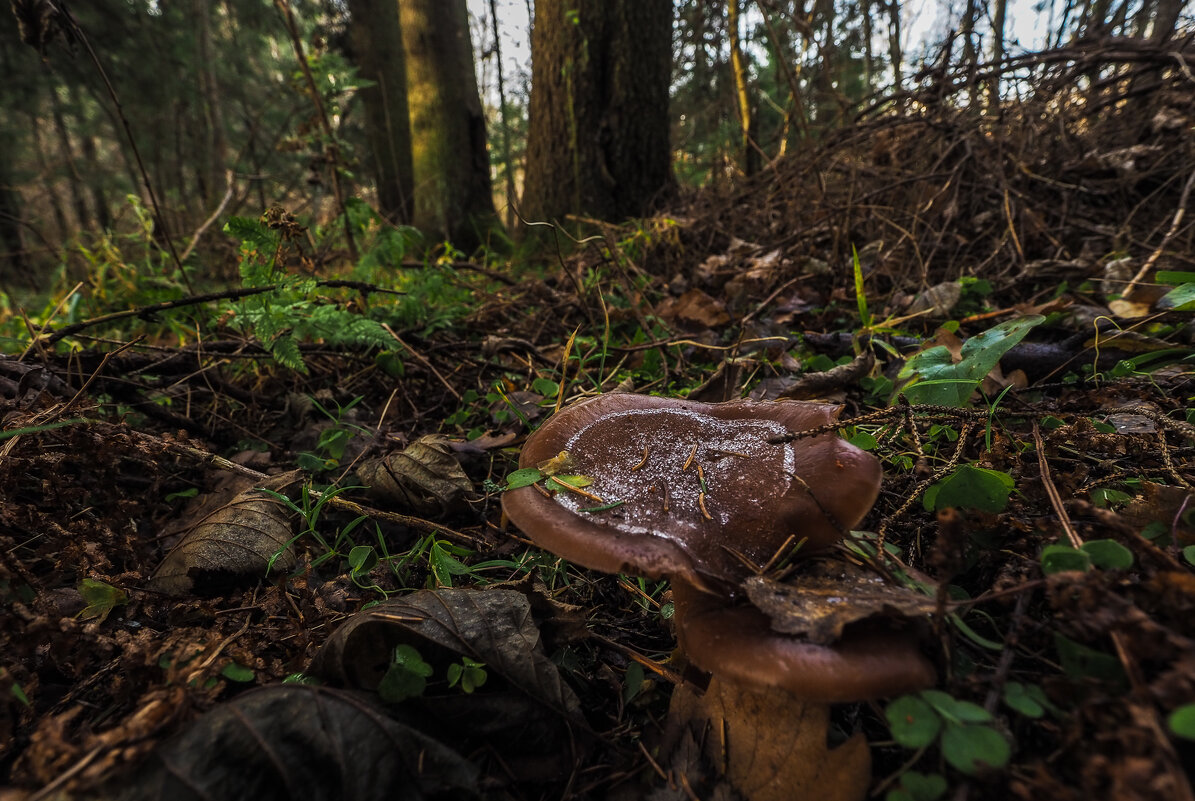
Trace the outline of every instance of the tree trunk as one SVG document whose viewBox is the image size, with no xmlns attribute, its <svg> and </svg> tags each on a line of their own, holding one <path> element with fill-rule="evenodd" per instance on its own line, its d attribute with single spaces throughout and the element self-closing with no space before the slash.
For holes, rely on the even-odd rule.
<svg viewBox="0 0 1195 801">
<path fill-rule="evenodd" d="M 815 0 L 812 12 L 812 30 L 820 30 L 819 55 L 811 80 L 813 91 L 813 117 L 817 126 L 824 134 L 838 123 L 842 105 L 835 87 L 835 81 L 840 75 L 839 50 L 835 37 L 834 29 L 836 14 L 836 5 L 834 0 Z"/>
<path fill-rule="evenodd" d="M 754 126 L 754 118 L 747 71 L 740 40 L 739 9 L 739 0 L 729 0 L 727 7 L 728 11 L 728 28 L 732 74 L 735 88 L 736 101 L 740 125 L 740 155 L 742 169 L 746 175 L 751 175 L 758 171 L 760 161 L 753 138 Z"/>
<path fill-rule="evenodd" d="M 359 91 L 365 114 L 365 127 L 370 147 L 377 186 L 379 211 L 392 222 L 407 223 L 412 221 L 414 187 L 405 63 L 398 0 L 348 0 L 351 17 L 349 25 L 353 58 L 359 69 L 359 75 L 377 84 Z"/>
<path fill-rule="evenodd" d="M 65 163 L 69 192 L 78 227 L 84 230 L 90 228 L 92 221 L 83 192 L 84 182 L 78 171 L 76 156 L 64 115 L 61 103 L 56 92 L 51 91 L 51 101 L 52 117 L 59 144 L 62 159 Z"/>
<path fill-rule="evenodd" d="M 976 79 L 980 49 L 977 43 L 975 27 L 980 12 L 977 0 L 967 0 L 963 17 L 960 22 L 960 32 L 963 43 L 963 64 L 966 71 L 968 92 L 969 108 L 974 112 L 978 111 L 978 92 L 979 88 Z"/>
<path fill-rule="evenodd" d="M 1158 42 L 1167 40 L 1175 33 L 1178 19 L 1184 4 L 1184 0 L 1159 0 L 1153 19 L 1153 26 L 1151 34 L 1151 40 Z"/>
<path fill-rule="evenodd" d="M 530 220 L 560 219 L 570 214 L 580 214 L 616 221 L 647 213 L 658 196 L 671 185 L 668 100 L 670 77 L 672 5 L 668 0 L 537 0 L 532 35 L 532 89 L 523 215 Z"/>
<path fill-rule="evenodd" d="M 992 32 L 992 61 L 997 65 L 1004 59 L 1004 34 L 1007 6 L 1007 0 L 996 0 L 993 19 Z M 1000 72 L 997 66 L 988 88 L 988 105 L 990 109 L 997 109 L 1000 103 Z"/>
<path fill-rule="evenodd" d="M 43 185 L 43 191 L 48 199 L 57 229 L 57 240 L 66 242 L 70 232 L 62 201 L 56 186 L 56 176 L 50 167 L 42 140 L 42 128 L 37 109 L 31 109 L 28 114 L 31 127 L 30 137 Z"/>
<path fill-rule="evenodd" d="M 203 170 L 200 191 L 202 208 L 212 208 L 218 200 L 224 188 L 227 153 L 223 112 L 224 103 L 215 71 L 216 56 L 213 51 L 211 39 L 211 20 L 212 12 L 210 0 L 194 0 L 194 12 L 196 28 L 198 57 L 197 74 L 200 98 L 199 113 L 202 117 Z"/>
<path fill-rule="evenodd" d="M 889 56 L 893 72 L 893 93 L 900 93 L 902 86 L 902 56 L 900 14 L 899 0 L 889 0 L 888 4 L 889 16 Z"/>
<path fill-rule="evenodd" d="M 502 162 L 503 166 L 506 207 L 506 226 L 513 231 L 516 221 L 514 211 L 517 200 L 514 178 L 514 166 L 511 153 L 510 138 L 511 125 L 505 91 L 504 76 L 496 0 L 489 0 L 491 28 L 494 41 L 493 45 L 497 76 L 497 85 L 501 126 Z"/>
<path fill-rule="evenodd" d="M 21 197 L 12 178 L 11 165 L 8 161 L 17 151 L 15 144 L 15 137 L 0 130 L 0 153 L 6 154 L 0 160 L 0 284 L 12 287 L 17 276 L 24 276 L 27 283 L 27 257 L 24 244 Z"/>
<path fill-rule="evenodd" d="M 493 204 L 484 120 L 473 63 L 466 0 L 400 0 L 400 16 L 405 53 L 415 189 L 414 225 L 432 235 L 448 237 L 456 247 L 469 249 L 482 242 L 481 230 L 498 223 Z"/>
</svg>

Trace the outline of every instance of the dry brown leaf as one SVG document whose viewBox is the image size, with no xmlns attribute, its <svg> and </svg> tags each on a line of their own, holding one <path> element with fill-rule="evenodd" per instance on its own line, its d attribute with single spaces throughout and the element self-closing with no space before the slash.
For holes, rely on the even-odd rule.
<svg viewBox="0 0 1195 801">
<path fill-rule="evenodd" d="M 760 576 L 749 577 L 745 582 L 747 594 L 753 604 L 769 616 L 772 630 L 787 634 L 802 635 L 815 644 L 828 644 L 839 640 L 845 625 L 876 616 L 917 617 L 931 613 L 936 607 L 934 599 L 885 581 L 874 573 L 847 563 L 818 560 L 789 583 L 782 583 Z"/>
<path fill-rule="evenodd" d="M 668 300 L 661 304 L 657 312 L 664 319 L 678 324 L 688 329 L 715 328 L 726 325 L 730 320 L 724 304 L 700 289 L 691 289 L 678 298 Z"/>
<path fill-rule="evenodd" d="M 698 742 L 704 738 L 706 755 L 715 766 L 721 766 L 727 778 L 747 801 L 786 801 L 812 797 L 820 801 L 857 801 L 864 798 L 871 779 L 870 754 L 866 738 L 859 732 L 833 750 L 826 745 L 830 705 L 801 702 L 785 691 L 774 688 L 744 688 L 723 682 L 715 676 L 702 697 L 683 685 L 675 691 L 669 715 L 673 723 L 695 729 Z"/>
<path fill-rule="evenodd" d="M 377 501 L 391 504 L 399 508 L 430 516 L 442 515 L 456 509 L 473 489 L 473 485 L 460 466 L 448 440 L 435 434 L 418 438 L 402 451 L 364 462 L 357 470 L 359 478 L 368 488 L 368 495 Z"/>
<path fill-rule="evenodd" d="M 1140 494 L 1119 512 L 1119 516 L 1136 528 L 1139 533 L 1152 523 L 1162 523 L 1180 546 L 1195 544 L 1195 527 L 1189 523 L 1191 518 L 1184 513 L 1192 504 L 1192 491 L 1182 487 L 1165 485 L 1154 482 L 1145 481 L 1140 484 Z"/>
<path fill-rule="evenodd" d="M 203 580 L 217 576 L 264 576 L 268 570 L 285 571 L 292 569 L 297 561 L 290 543 L 293 536 L 294 514 L 279 500 L 252 488 L 239 493 L 231 500 L 193 523 L 180 542 L 170 551 L 151 577 L 149 588 L 176 597 L 202 588 Z M 262 482 L 259 487 L 281 493 L 299 480 L 298 470 Z"/>
</svg>

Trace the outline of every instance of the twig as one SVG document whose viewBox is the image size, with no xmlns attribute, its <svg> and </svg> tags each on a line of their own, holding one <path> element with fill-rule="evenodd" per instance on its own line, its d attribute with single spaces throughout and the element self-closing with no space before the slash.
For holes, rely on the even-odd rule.
<svg viewBox="0 0 1195 801">
<path fill-rule="evenodd" d="M 1145 280 L 1146 276 L 1156 263 L 1171 240 L 1177 232 L 1186 213 L 1186 208 L 1192 189 L 1195 184 L 1195 171 L 1193 171 L 1186 181 L 1169 228 L 1159 244 L 1150 255 L 1134 277 L 1129 282 L 1121 293 L 1121 297 L 1128 298 L 1137 285 Z"/>
<path fill-rule="evenodd" d="M 409 345 L 387 324 L 383 322 L 382 326 L 391 336 L 394 340 L 418 361 L 430 370 L 449 392 L 458 402 L 462 400 L 462 396 L 459 393 L 444 377 L 429 360 Z"/>
<path fill-rule="evenodd" d="M 232 198 L 235 186 L 234 181 L 234 173 L 231 169 L 226 171 L 227 188 L 225 194 L 214 212 L 194 232 L 188 245 L 179 257 L 181 261 L 185 261 L 192 253 L 200 238 L 222 213 Z"/>
<path fill-rule="evenodd" d="M 1077 549 L 1084 543 L 1076 531 L 1071 521 L 1058 491 L 1052 480 L 1049 466 L 1045 451 L 1045 444 L 1040 432 L 1038 421 L 1034 418 L 1032 425 L 1041 481 L 1052 506 L 1072 546 Z"/>
</svg>

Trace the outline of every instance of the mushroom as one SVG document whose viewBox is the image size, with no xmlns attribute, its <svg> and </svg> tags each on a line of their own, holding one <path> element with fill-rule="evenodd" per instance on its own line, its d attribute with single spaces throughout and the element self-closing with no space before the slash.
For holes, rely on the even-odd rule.
<svg viewBox="0 0 1195 801">
<path fill-rule="evenodd" d="M 674 719 L 716 721 L 727 777 L 753 801 L 764 801 L 795 782 L 832 800 L 862 798 L 870 779 L 870 758 L 862 735 L 831 751 L 825 745 L 831 703 L 879 697 L 933 684 L 935 672 L 913 642 L 894 633 L 857 624 L 839 644 L 817 645 L 771 630 L 767 616 L 751 606 L 735 606 L 745 580 L 772 565 L 798 545 L 802 556 L 831 547 L 865 516 L 878 494 L 882 474 L 876 458 L 839 438 L 832 428 L 841 407 L 800 401 L 704 403 L 629 394 L 607 394 L 564 408 L 526 439 L 519 466 L 539 468 L 545 480 L 504 493 L 503 508 L 508 517 L 543 548 L 590 569 L 672 580 L 680 646 L 694 665 L 713 674 L 704 698 L 682 685 L 674 696 Z M 781 751 L 767 764 L 753 762 L 760 732 L 790 731 L 805 745 L 799 759 Z M 834 794 L 816 784 L 830 773 L 839 776 Z M 759 793 L 752 791 L 759 775 L 766 777 Z"/>
<path fill-rule="evenodd" d="M 878 493 L 881 471 L 876 458 L 837 437 L 831 427 L 841 407 L 819 403 L 738 401 L 713 404 L 623 393 L 596 396 L 559 411 L 526 440 L 520 458 L 520 467 L 543 465 L 564 454 L 571 470 L 592 480 L 580 493 L 556 478 L 544 482 L 553 493 L 532 485 L 504 493 L 503 510 L 538 545 L 582 566 L 610 573 L 626 572 L 651 578 L 682 577 L 706 590 L 734 594 L 743 579 L 776 558 L 789 545 L 801 544 L 802 553 L 824 549 L 839 541 L 868 512 Z M 825 426 L 826 432 L 795 440 L 794 434 Z"/>
<path fill-rule="evenodd" d="M 706 752 L 736 788 L 751 801 L 800 798 L 816 792 L 819 801 L 859 801 L 865 797 L 871 777 L 869 749 L 861 731 L 833 749 L 826 743 L 833 703 L 866 701 L 932 687 L 936 679 L 934 668 L 920 651 L 914 638 L 873 621 L 851 625 L 837 643 L 820 645 L 774 631 L 766 614 L 752 606 L 743 606 L 701 591 L 681 579 L 672 582 L 679 647 L 692 664 L 711 674 L 703 695 L 683 684 L 675 689 L 670 714 L 674 726 L 706 732 Z"/>
</svg>

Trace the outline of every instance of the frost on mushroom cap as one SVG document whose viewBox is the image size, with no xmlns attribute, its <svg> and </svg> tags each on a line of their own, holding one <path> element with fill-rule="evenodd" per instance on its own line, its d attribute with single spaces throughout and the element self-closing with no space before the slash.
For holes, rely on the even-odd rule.
<svg viewBox="0 0 1195 801">
<path fill-rule="evenodd" d="M 706 586 L 707 580 L 733 588 L 750 572 L 735 552 L 756 564 L 766 564 L 791 535 L 794 542 L 807 537 L 807 549 L 827 548 L 864 517 L 878 494 L 881 472 L 877 460 L 831 433 L 791 442 L 767 442 L 835 421 L 839 406 L 792 401 L 709 404 L 630 394 L 608 394 L 589 399 L 558 412 L 526 440 L 520 459 L 521 467 L 533 467 L 566 450 L 573 461 L 569 471 L 592 479 L 585 495 L 561 490 L 549 498 L 532 486 L 505 492 L 502 505 L 508 516 L 540 546 L 586 567 L 612 573 L 623 572 L 655 578 L 679 575 Z"/>
<path fill-rule="evenodd" d="M 920 652 L 915 638 L 907 632 L 894 631 L 881 625 L 849 627 L 841 640 L 829 645 L 818 645 L 771 629 L 768 617 L 754 606 L 735 605 L 726 599 L 700 591 L 686 581 L 672 581 L 678 641 L 684 654 L 698 667 L 727 681 L 749 686 L 780 687 L 800 699 L 825 703 L 854 702 L 894 696 L 934 686 L 937 674 L 929 660 Z"/>
</svg>

